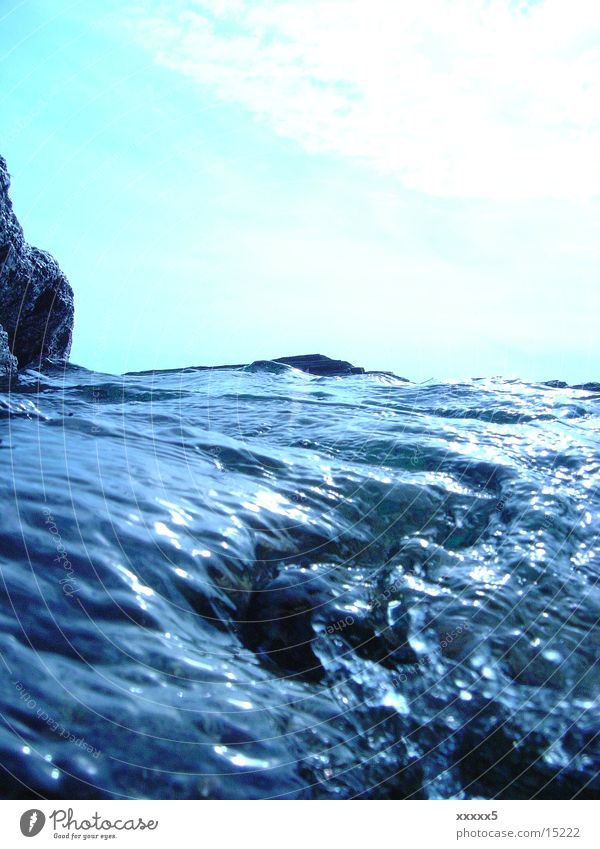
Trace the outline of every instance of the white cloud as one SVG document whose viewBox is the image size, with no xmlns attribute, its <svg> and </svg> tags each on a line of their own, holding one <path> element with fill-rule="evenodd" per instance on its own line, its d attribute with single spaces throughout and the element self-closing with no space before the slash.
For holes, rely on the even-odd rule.
<svg viewBox="0 0 600 849">
<path fill-rule="evenodd" d="M 282 0 L 208 0 L 190 0 L 176 10 L 140 8 L 132 17 L 135 33 L 159 64 L 188 76 L 223 100 L 242 104 L 283 136 L 294 140 L 310 152 L 328 152 L 361 160 L 399 179 L 408 188 L 436 195 L 499 198 L 550 197 L 591 197 L 600 194 L 600 5 L 596 0 L 542 0 L 538 2 L 499 0 Z"/>
</svg>

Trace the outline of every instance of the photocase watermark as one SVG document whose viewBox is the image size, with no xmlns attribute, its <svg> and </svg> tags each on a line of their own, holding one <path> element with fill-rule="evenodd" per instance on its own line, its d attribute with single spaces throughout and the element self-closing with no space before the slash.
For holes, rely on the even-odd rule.
<svg viewBox="0 0 600 849">
<path fill-rule="evenodd" d="M 371 610 L 374 610 L 380 607 L 383 602 L 388 602 L 393 593 L 398 592 L 403 586 L 402 581 L 396 580 L 382 592 L 375 596 L 370 605 Z"/>
<path fill-rule="evenodd" d="M 342 631 L 346 628 L 354 624 L 355 620 L 350 614 L 344 618 L 340 619 L 333 623 L 327 626 L 324 633 L 330 635 Z"/>
<path fill-rule="evenodd" d="M 469 629 L 469 623 L 461 623 L 457 628 L 451 631 L 446 633 L 439 643 L 442 648 L 446 648 L 453 643 L 456 638 Z"/>
<path fill-rule="evenodd" d="M 45 814 L 40 809 L 29 809 L 22 814 L 20 820 L 20 829 L 22 834 L 27 837 L 33 837 L 38 835 L 44 827 L 46 820 Z"/>
<path fill-rule="evenodd" d="M 540 523 L 540 530 L 545 530 L 547 531 L 553 529 L 555 526 L 555 519 L 550 515 L 546 514 L 543 518 Z M 505 500 L 501 497 L 494 505 L 494 510 L 500 514 L 503 513 L 507 505 Z"/>
<path fill-rule="evenodd" d="M 50 814 L 48 818 L 52 823 L 55 833 L 59 826 L 68 832 L 63 835 L 54 835 L 62 837 L 80 837 L 75 833 L 81 831 L 86 832 L 135 831 L 154 830 L 159 826 L 159 821 L 153 819 L 145 820 L 140 817 L 127 819 L 121 818 L 113 820 L 104 818 L 97 812 L 91 817 L 79 820 L 75 819 L 73 809 L 57 809 Z M 102 834 L 101 837 L 116 836 L 114 835 Z"/>
<path fill-rule="evenodd" d="M 371 602 L 369 608 L 371 612 L 380 607 L 382 603 L 389 601 L 392 596 L 392 594 L 400 590 L 402 585 L 400 581 L 396 580 L 384 591 L 375 596 Z M 354 624 L 355 620 L 353 616 L 349 615 L 327 626 L 324 633 L 329 635 L 340 632 Z"/>
<path fill-rule="evenodd" d="M 97 419 L 99 414 L 99 410 L 101 394 L 99 389 L 95 386 L 92 386 L 92 395 L 91 399 L 92 409 L 92 422 L 91 433 L 95 435 L 99 433 L 101 430 L 97 423 Z"/>
<path fill-rule="evenodd" d="M 424 655 L 416 660 L 415 663 L 403 665 L 403 672 L 393 672 L 390 677 L 393 684 L 397 686 L 407 682 L 409 678 L 414 676 L 422 672 L 424 668 L 432 664 L 432 660 L 428 655 Z"/>
<path fill-rule="evenodd" d="M 53 537 L 57 551 L 57 555 L 53 560 L 61 565 L 66 572 L 59 580 L 64 593 L 69 597 L 73 597 L 78 590 L 77 583 L 74 573 L 73 567 L 67 555 L 67 552 L 51 512 L 47 507 L 43 507 L 43 511 L 45 515 L 45 522 L 50 533 Z"/>
<path fill-rule="evenodd" d="M 99 758 L 101 751 L 91 746 L 81 737 L 77 737 L 66 729 L 62 724 L 53 719 L 42 707 L 38 706 L 37 702 L 25 688 L 21 681 L 16 680 L 12 682 L 19 693 L 20 698 L 28 708 L 35 712 L 37 717 L 44 722 L 56 733 L 62 738 L 85 750 L 95 758 Z"/>
<path fill-rule="evenodd" d="M 394 684 L 402 683 L 406 683 L 409 678 L 420 673 L 427 667 L 433 665 L 433 655 L 425 654 L 417 658 L 414 663 L 403 666 L 402 672 L 394 672 L 391 677 Z M 469 630 L 469 623 L 462 623 L 454 629 L 445 633 L 440 639 L 439 644 L 443 650 L 452 644 L 464 633 Z"/>
<path fill-rule="evenodd" d="M 424 453 L 419 445 L 412 448 L 411 459 L 411 464 L 414 466 L 418 465 L 424 456 Z"/>
<path fill-rule="evenodd" d="M 93 816 L 80 819 L 75 819 L 73 807 L 68 809 L 55 809 L 47 818 L 52 827 L 54 838 L 81 839 L 85 841 L 99 838 L 103 840 L 113 839 L 118 836 L 113 832 L 132 831 L 153 831 L 159 826 L 159 821 L 154 819 L 145 820 L 141 817 L 119 818 L 113 820 L 105 818 L 96 811 Z M 46 822 L 46 815 L 40 809 L 29 809 L 20 816 L 20 830 L 24 837 L 34 837 L 42 831 Z"/>
</svg>

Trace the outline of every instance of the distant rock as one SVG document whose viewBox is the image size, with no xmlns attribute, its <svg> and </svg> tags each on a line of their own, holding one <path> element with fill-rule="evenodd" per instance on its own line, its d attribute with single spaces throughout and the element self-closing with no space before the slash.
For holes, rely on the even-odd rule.
<svg viewBox="0 0 600 849">
<path fill-rule="evenodd" d="M 568 384 L 564 381 L 559 380 L 551 380 L 543 382 L 542 385 L 552 388 L 561 389 L 568 388 Z"/>
<path fill-rule="evenodd" d="M 9 195 L 10 179 L 5 161 L 0 155 L 0 372 L 9 373 L 15 369 L 37 364 L 46 357 L 67 359 L 70 351 L 74 316 L 73 292 L 65 276 L 52 256 L 46 252 L 31 246 L 25 241 L 22 228 L 13 211 Z"/>
<path fill-rule="evenodd" d="M 589 382 L 581 384 L 570 385 L 564 381 L 558 380 L 551 380 L 549 381 L 545 381 L 542 385 L 552 388 L 558 389 L 562 389 L 566 388 L 582 390 L 593 392 L 600 392 L 600 383 L 596 382 Z"/>
<path fill-rule="evenodd" d="M 276 363 L 292 367 L 313 375 L 324 376 L 345 376 L 365 373 L 364 368 L 355 366 L 346 361 L 332 359 L 320 354 L 301 355 L 281 357 L 273 360 L 264 360 L 256 361 L 256 364 Z M 203 366 L 196 367 L 200 369 L 236 369 L 247 368 L 249 364 L 234 364 L 235 365 Z"/>
<path fill-rule="evenodd" d="M 353 366 L 350 362 L 339 360 L 335 360 L 320 354 L 310 354 L 308 355 L 302 355 L 277 358 L 274 362 L 281 363 L 314 375 L 325 376 L 343 376 L 355 374 L 365 374 L 364 368 Z"/>
<path fill-rule="evenodd" d="M 198 366 L 181 369 L 151 370 L 132 372 L 127 372 L 128 375 L 143 375 L 164 372 L 172 372 L 206 370 L 247 369 L 250 365 L 266 365 L 274 363 L 286 365 L 316 376 L 382 375 L 393 377 L 398 380 L 409 382 L 406 378 L 399 377 L 390 371 L 367 371 L 362 367 L 355 366 L 347 361 L 333 359 L 320 354 L 308 354 L 283 357 L 272 360 L 263 360 L 257 361 L 253 364 L 234 364 L 211 366 Z"/>
<path fill-rule="evenodd" d="M 575 385 L 571 388 L 578 389 L 593 392 L 600 392 L 600 382 L 587 382 L 587 383 Z"/>
</svg>

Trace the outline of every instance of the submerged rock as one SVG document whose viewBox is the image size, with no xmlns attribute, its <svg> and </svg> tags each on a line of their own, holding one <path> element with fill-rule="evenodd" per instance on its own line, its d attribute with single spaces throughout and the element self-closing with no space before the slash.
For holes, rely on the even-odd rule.
<svg viewBox="0 0 600 849">
<path fill-rule="evenodd" d="M 9 195 L 10 179 L 5 161 L 0 155 L 0 324 L 7 336 L 0 333 L 0 368 L 9 373 L 16 368 L 34 364 L 47 357 L 67 359 L 70 351 L 74 316 L 73 293 L 67 279 L 50 253 L 31 246 L 25 241 L 22 228 L 13 211 Z"/>
<path fill-rule="evenodd" d="M 252 593 L 243 630 L 243 639 L 246 646 L 258 654 L 262 661 L 275 668 L 287 677 L 300 677 L 313 682 L 320 681 L 325 671 L 320 660 L 313 651 L 314 637 L 313 618 L 326 604 L 328 599 L 327 588 L 323 582 L 300 571 L 292 570 L 281 574 L 265 587 Z"/>
</svg>

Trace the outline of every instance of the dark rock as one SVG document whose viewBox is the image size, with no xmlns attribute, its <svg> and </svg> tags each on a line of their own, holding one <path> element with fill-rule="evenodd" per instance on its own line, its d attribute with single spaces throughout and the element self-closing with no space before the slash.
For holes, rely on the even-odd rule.
<svg viewBox="0 0 600 849">
<path fill-rule="evenodd" d="M 367 371 L 362 367 L 357 367 L 346 361 L 332 359 L 320 354 L 304 355 L 284 357 L 273 360 L 263 360 L 257 361 L 256 365 L 274 363 L 290 366 L 310 374 L 322 376 L 380 375 L 393 377 L 409 383 L 406 378 L 400 378 L 391 371 Z M 218 370 L 247 368 L 249 364 L 229 364 L 213 366 L 199 366 L 182 369 L 172 369 L 160 370 L 160 373 L 205 370 Z M 144 370 L 146 371 L 128 372 L 127 375 L 144 375 L 157 373 L 157 370 Z"/>
<path fill-rule="evenodd" d="M 242 639 L 245 645 L 257 654 L 263 662 L 288 677 L 299 677 L 312 682 L 320 681 L 324 674 L 324 668 L 313 650 L 315 635 L 313 624 L 314 615 L 327 603 L 328 597 L 327 589 L 323 582 L 301 571 L 291 570 L 281 574 L 263 588 L 255 591 L 251 597 L 243 627 Z"/>
<path fill-rule="evenodd" d="M 0 324 L 0 379 L 6 378 L 16 372 L 17 366 L 17 361 L 10 350 L 8 336 Z"/>
<path fill-rule="evenodd" d="M 374 631 L 367 617 L 362 618 L 355 616 L 354 618 L 356 627 L 349 629 L 344 635 L 359 657 L 366 659 L 390 669 L 401 671 L 402 666 L 418 663 L 418 658 L 408 643 L 408 632 L 401 632 L 399 628 L 385 627 L 378 632 Z"/>
<path fill-rule="evenodd" d="M 311 374 L 321 376 L 346 376 L 356 374 L 364 374 L 365 370 L 361 367 L 357 367 L 346 361 L 335 360 L 320 354 L 311 354 L 278 358 L 274 360 L 259 360 L 256 364 L 276 363 L 290 366 Z M 247 368 L 249 364 L 229 364 L 225 365 L 193 367 L 193 370 L 218 370 Z M 154 369 L 149 371 L 133 372 L 127 374 L 145 374 L 154 373 Z M 178 369 L 170 369 L 169 371 L 181 371 Z"/>
<path fill-rule="evenodd" d="M 277 358 L 274 362 L 285 364 L 311 374 L 322 376 L 343 376 L 355 374 L 364 374 L 364 369 L 361 367 L 357 367 L 346 361 L 339 360 L 335 360 L 320 354 L 312 354 Z"/>
<path fill-rule="evenodd" d="M 575 385 L 571 388 L 578 389 L 593 392 L 600 392 L 600 383 L 596 382 L 587 382 L 587 383 Z"/>
<path fill-rule="evenodd" d="M 588 382 L 581 384 L 570 385 L 563 381 L 559 380 L 551 380 L 543 383 L 542 385 L 552 388 L 562 389 L 566 388 L 582 390 L 593 392 L 600 392 L 600 383 L 596 382 Z"/>
<path fill-rule="evenodd" d="M 459 735 L 456 762 L 460 769 L 465 795 L 490 799 L 547 799 L 598 798 L 598 790 L 593 788 L 594 774 L 584 776 L 571 764 L 564 766 L 552 763 L 543 755 L 548 749 L 548 741 L 540 732 L 533 730 L 523 736 L 513 735 L 507 721 L 502 723 L 496 719 L 495 727 L 483 724 L 484 709 L 471 721 L 464 721 Z"/>
<path fill-rule="evenodd" d="M 51 255 L 44 251 L 31 246 L 25 241 L 22 229 L 13 211 L 9 193 L 10 179 L 4 159 L 0 155 L 0 321 L 8 336 L 8 348 L 16 358 L 19 368 L 38 363 L 46 357 L 68 359 L 71 343 L 74 313 L 73 294 L 68 281 Z M 0 339 L 0 358 L 4 349 Z"/>
</svg>

